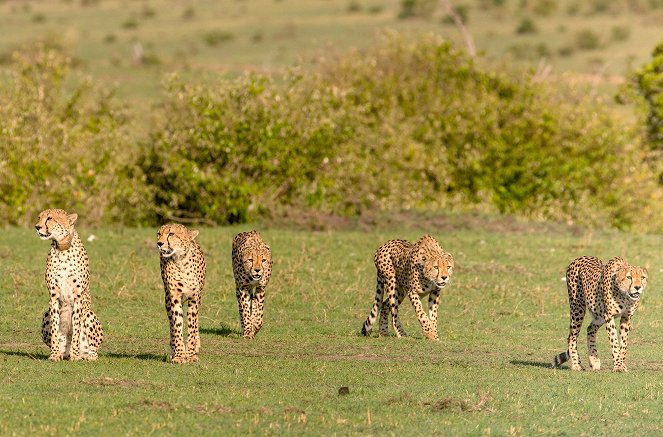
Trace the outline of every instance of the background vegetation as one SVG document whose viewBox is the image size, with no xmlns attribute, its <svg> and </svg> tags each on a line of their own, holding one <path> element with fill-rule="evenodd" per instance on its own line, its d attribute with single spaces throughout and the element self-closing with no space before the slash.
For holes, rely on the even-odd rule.
<svg viewBox="0 0 663 437">
<path fill-rule="evenodd" d="M 658 126 L 657 61 L 644 67 L 633 83 L 649 104 L 648 130 L 636 104 L 628 109 L 606 104 L 609 100 L 544 67 L 528 70 L 494 61 L 500 50 L 492 50 L 479 31 L 486 55 L 474 61 L 448 39 L 412 30 L 420 28 L 454 36 L 436 2 L 351 3 L 342 11 L 319 2 L 265 2 L 276 23 L 296 4 L 318 17 L 332 18 L 355 30 L 352 16 L 379 28 L 388 22 L 410 34 L 387 32 L 360 50 L 329 51 L 284 70 L 285 60 L 270 61 L 270 67 L 243 74 L 209 74 L 219 45 L 239 62 L 247 30 L 245 22 L 235 32 L 227 21 L 202 20 L 219 10 L 209 2 L 196 2 L 179 11 L 154 1 L 128 5 L 109 1 L 0 4 L 6 13 L 3 24 L 18 31 L 0 40 L 6 46 L 4 78 L 0 84 L 2 175 L 1 222 L 26 225 L 41 208 L 55 205 L 77 211 L 91 223 L 118 222 L 129 225 L 153 225 L 168 220 L 213 224 L 237 223 L 292 209 L 353 216 L 372 210 L 472 210 L 646 231 L 659 230 L 661 188 L 655 144 Z M 554 20 L 571 23 L 577 15 L 597 23 L 625 14 L 633 19 L 663 13 L 658 2 L 626 2 L 618 6 L 593 1 L 575 8 L 576 3 L 482 1 L 456 4 L 470 28 L 476 19 L 507 17 L 520 23 L 509 36 L 524 53 Z M 609 41 L 590 27 L 574 26 L 571 50 L 594 51 L 610 46 L 611 60 L 618 61 L 614 48 L 631 39 L 631 27 L 615 22 Z M 309 33 L 301 36 L 295 23 L 276 33 L 252 33 L 252 63 L 266 55 L 260 50 L 286 40 L 289 52 L 314 53 Z M 165 25 L 175 33 L 188 29 L 188 39 L 201 32 L 200 41 L 172 40 L 168 61 L 154 41 L 163 36 L 158 25 Z M 250 3 L 227 4 L 230 15 L 250 21 L 261 15 Z M 119 71 L 133 78 L 110 87 L 101 81 Z M 543 43 L 536 45 L 537 57 L 560 61 Z M 34 43 L 35 33 L 21 34 L 20 26 L 30 26 L 50 42 Z M 151 86 L 125 93 L 139 77 L 148 78 Z M 93 29 L 82 18 L 105 16 Z M 159 98 L 149 89 L 162 82 L 164 94 Z M 322 32 L 318 35 L 340 44 L 339 36 Z M 120 48 L 131 60 L 115 59 Z M 587 70 L 587 65 L 575 64 L 576 74 Z M 596 75 L 603 83 L 613 83 L 609 76 Z M 311 16 L 303 20 L 310 25 L 317 19 Z"/>
</svg>

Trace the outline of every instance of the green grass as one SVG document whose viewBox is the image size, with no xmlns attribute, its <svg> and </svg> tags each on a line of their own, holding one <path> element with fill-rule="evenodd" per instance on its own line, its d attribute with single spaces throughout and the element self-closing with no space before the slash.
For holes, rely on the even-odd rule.
<svg viewBox="0 0 663 437">
<path fill-rule="evenodd" d="M 168 349 L 168 327 L 164 309 L 154 229 L 81 229 L 84 241 L 93 233 L 98 239 L 85 243 L 90 256 L 93 303 L 107 333 L 98 362 L 49 362 L 39 334 L 40 316 L 48 303 L 42 277 L 48 245 L 26 229 L 5 229 L 0 245 L 0 288 L 3 292 L 3 316 L 0 320 L 0 434 L 50 435 L 81 434 L 105 435 L 161 433 L 347 435 L 447 435 L 568 434 L 661 433 L 659 412 L 663 406 L 661 303 L 657 290 L 663 236 L 592 232 L 498 220 L 475 221 L 452 217 L 441 221 L 426 217 L 427 227 L 455 257 L 457 266 L 451 285 L 443 291 L 439 343 L 424 340 L 409 301 L 401 309 L 408 338 L 364 338 L 357 335 L 372 303 L 374 288 L 373 251 L 388 238 L 417 239 L 423 232 L 410 226 L 315 232 L 285 229 L 261 229 L 275 256 L 274 270 L 267 297 L 265 326 L 255 341 L 240 339 L 230 260 L 231 237 L 245 227 L 203 228 L 199 238 L 208 258 L 208 283 L 201 313 L 202 345 L 200 363 L 176 366 L 164 362 Z M 628 374 L 577 372 L 549 369 L 549 360 L 565 348 L 568 316 L 564 271 L 570 260 L 585 253 L 607 258 L 618 254 L 649 268 L 651 279 L 631 331 Z M 605 368 L 611 368 L 606 334 L 600 331 L 599 348 Z M 580 342 L 581 359 L 587 362 L 584 337 Z M 349 395 L 338 395 L 341 386 L 349 386 Z"/>
</svg>

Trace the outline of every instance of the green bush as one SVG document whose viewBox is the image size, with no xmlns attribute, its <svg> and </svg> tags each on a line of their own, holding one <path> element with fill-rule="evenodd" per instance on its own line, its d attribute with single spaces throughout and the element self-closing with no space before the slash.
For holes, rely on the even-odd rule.
<svg viewBox="0 0 663 437">
<path fill-rule="evenodd" d="M 516 29 L 516 34 L 534 34 L 538 32 L 538 28 L 535 23 L 530 17 L 525 17 L 519 24 Z"/>
<path fill-rule="evenodd" d="M 112 94 L 99 90 L 86 82 L 72 88 L 69 82 L 66 92 L 64 83 L 70 79 L 71 61 L 58 47 L 38 44 L 13 53 L 11 62 L 0 82 L 0 222 L 25 225 L 33 223 L 38 212 L 44 208 L 57 207 L 77 212 L 86 218 L 85 223 L 98 222 L 107 217 L 112 200 L 115 171 L 125 163 L 120 160 L 131 154 L 130 145 L 125 144 L 121 132 L 124 119 L 112 105 Z"/>
<path fill-rule="evenodd" d="M 170 81 L 168 103 L 163 109 L 164 124 L 156 126 L 133 174 L 147 189 L 153 220 L 176 219 L 213 223 L 230 223 L 247 220 L 264 209 L 280 206 L 310 208 L 337 214 L 359 214 L 370 209 L 473 209 L 626 228 L 644 222 L 640 201 L 654 195 L 650 171 L 624 172 L 623 168 L 638 167 L 644 155 L 634 144 L 634 136 L 598 105 L 535 82 L 527 75 L 511 72 L 499 73 L 482 68 L 447 42 L 432 37 L 412 42 L 393 35 L 371 50 L 336 58 L 327 56 L 306 73 L 291 73 L 276 84 L 266 77 L 254 75 L 204 88 Z"/>
<path fill-rule="evenodd" d="M 657 45 L 652 54 L 652 60 L 641 68 L 635 75 L 635 88 L 645 99 L 647 106 L 648 113 L 646 123 L 649 143 L 652 149 L 659 151 L 663 150 L 663 41 Z"/>
<path fill-rule="evenodd" d="M 582 50 L 594 50 L 599 48 L 600 44 L 600 40 L 598 35 L 594 31 L 587 29 L 578 31 L 575 35 L 575 41 L 576 47 Z"/>
</svg>

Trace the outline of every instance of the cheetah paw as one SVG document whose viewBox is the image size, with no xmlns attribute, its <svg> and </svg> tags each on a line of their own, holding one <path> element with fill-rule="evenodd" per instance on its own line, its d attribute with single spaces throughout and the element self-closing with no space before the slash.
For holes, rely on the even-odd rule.
<svg viewBox="0 0 663 437">
<path fill-rule="evenodd" d="M 63 359 L 62 354 L 58 353 L 51 353 L 51 354 L 48 359 L 51 361 L 62 361 Z"/>
<path fill-rule="evenodd" d="M 188 362 L 188 358 L 186 356 L 182 355 L 176 355 L 171 357 L 171 363 L 175 364 L 179 364 Z"/>
<path fill-rule="evenodd" d="M 197 354 L 193 354 L 188 356 L 188 362 L 194 363 L 199 361 L 199 358 Z"/>
</svg>

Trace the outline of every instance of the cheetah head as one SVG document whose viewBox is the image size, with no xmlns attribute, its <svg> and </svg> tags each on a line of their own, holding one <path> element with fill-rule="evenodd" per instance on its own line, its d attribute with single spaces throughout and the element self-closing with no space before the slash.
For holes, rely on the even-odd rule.
<svg viewBox="0 0 663 437">
<path fill-rule="evenodd" d="M 70 236 L 74 229 L 73 225 L 77 219 L 77 214 L 69 214 L 65 211 L 60 209 L 48 209 L 40 212 L 35 228 L 38 235 L 42 240 L 53 240 L 56 242 L 61 242 Z"/>
<path fill-rule="evenodd" d="M 250 276 L 252 283 L 258 283 L 263 277 L 267 268 L 269 268 L 270 263 L 269 252 L 269 247 L 265 245 L 266 246 L 259 246 L 251 248 L 242 254 L 242 262 L 245 270 Z"/>
<path fill-rule="evenodd" d="M 647 280 L 648 274 L 646 269 L 636 266 L 635 266 L 625 264 L 617 271 L 615 280 L 619 289 L 623 294 L 627 294 L 630 299 L 637 302 L 640 298 L 647 284 Z"/>
<path fill-rule="evenodd" d="M 159 229 L 157 235 L 157 247 L 162 258 L 169 258 L 177 254 L 181 255 L 186 253 L 191 243 L 199 233 L 197 230 L 188 230 L 185 226 L 178 224 L 165 224 Z"/>
<path fill-rule="evenodd" d="M 442 288 L 447 285 L 452 275 L 454 266 L 454 261 L 452 255 L 444 251 L 433 237 L 427 235 L 421 238 L 418 243 L 419 247 L 418 254 L 418 264 L 425 279 L 431 282 L 438 288 Z"/>
</svg>

